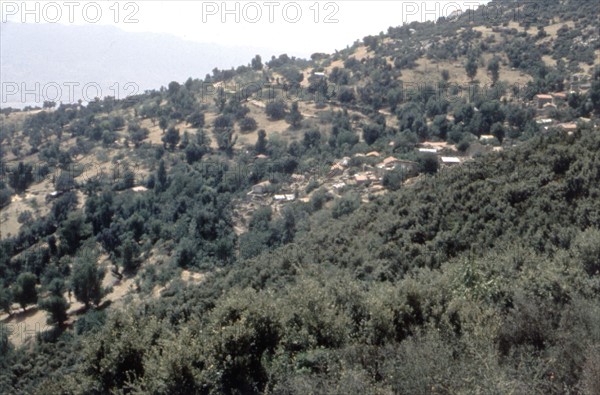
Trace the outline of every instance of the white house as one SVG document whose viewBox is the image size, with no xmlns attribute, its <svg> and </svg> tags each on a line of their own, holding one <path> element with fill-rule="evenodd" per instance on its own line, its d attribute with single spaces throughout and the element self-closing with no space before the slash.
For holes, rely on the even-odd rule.
<svg viewBox="0 0 600 395">
<path fill-rule="evenodd" d="M 442 164 L 450 166 L 462 163 L 458 157 L 447 157 L 443 156 L 439 158 L 441 159 Z"/>
</svg>

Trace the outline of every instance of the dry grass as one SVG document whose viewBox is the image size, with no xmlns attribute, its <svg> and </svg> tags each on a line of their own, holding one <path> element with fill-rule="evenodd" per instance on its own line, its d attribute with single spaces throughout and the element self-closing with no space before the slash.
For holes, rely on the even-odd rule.
<svg viewBox="0 0 600 395">
<path fill-rule="evenodd" d="M 20 195 L 14 195 L 9 205 L 0 210 L 0 222 L 1 238 L 6 238 L 12 235 L 17 235 L 22 225 L 18 223 L 17 219 L 20 213 L 27 211 L 31 211 L 33 219 L 38 219 L 46 215 L 49 211 L 49 207 L 45 202 L 45 196 L 55 189 L 49 179 L 45 179 L 40 182 L 33 185 L 24 193 Z M 35 200 L 35 204 L 31 203 Z"/>
<path fill-rule="evenodd" d="M 544 55 L 542 56 L 542 60 L 547 66 L 554 67 L 555 67 L 557 63 L 557 61 L 550 56 L 548 55 Z"/>
<path fill-rule="evenodd" d="M 369 51 L 367 47 L 363 45 L 361 45 L 354 51 L 355 52 L 348 57 L 352 58 L 356 58 L 355 59 L 360 61 L 364 59 L 368 59 L 374 57 L 374 52 L 370 51 Z"/>
<path fill-rule="evenodd" d="M 205 280 L 206 274 L 202 273 L 194 272 L 192 272 L 188 270 L 182 270 L 181 274 L 181 278 L 184 282 L 188 283 L 192 283 L 196 284 L 200 283 Z"/>
<path fill-rule="evenodd" d="M 155 125 L 150 119 L 145 119 L 141 121 L 140 126 L 149 130 L 149 135 L 145 141 L 149 142 L 152 144 L 162 145 L 161 137 L 162 139 L 162 131 L 158 125 L 157 121 Z"/>
<path fill-rule="evenodd" d="M 490 37 L 494 37 L 494 39 L 498 40 L 501 36 L 497 33 L 493 32 L 493 29 L 485 26 L 477 26 L 472 28 L 475 31 L 477 31 L 482 33 L 482 39 L 486 39 Z"/>
<path fill-rule="evenodd" d="M 20 308 L 15 305 L 12 317 L 4 315 L 0 323 L 7 332 L 9 341 L 16 347 L 18 347 L 34 342 L 37 334 L 49 329 L 49 327 L 46 323 L 47 319 L 47 313 L 36 306 L 31 306 L 24 312 Z"/>
<path fill-rule="evenodd" d="M 331 63 L 331 64 L 325 68 L 325 70 L 326 74 L 330 74 L 332 70 L 336 67 L 340 68 L 344 68 L 344 62 L 341 60 L 337 60 L 332 62 Z"/>
<path fill-rule="evenodd" d="M 288 129 L 289 125 L 285 120 L 281 120 L 273 121 L 268 118 L 265 112 L 266 102 L 255 100 L 250 100 L 248 103 L 248 107 L 251 111 L 247 114 L 256 120 L 257 124 L 257 130 L 250 132 L 240 132 L 238 127 L 236 125 L 236 131 L 238 135 L 238 139 L 236 145 L 239 149 L 245 145 L 254 145 L 258 138 L 258 130 L 264 129 L 267 134 L 267 138 L 274 133 L 279 134 Z"/>
<path fill-rule="evenodd" d="M 412 69 L 403 69 L 400 79 L 406 84 L 410 83 L 419 85 L 426 84 L 434 84 L 441 79 L 441 71 L 445 69 L 449 71 L 450 78 L 449 82 L 465 88 L 470 85 L 470 81 L 466 74 L 465 67 L 466 59 L 462 58 L 454 62 L 444 61 L 432 61 L 425 58 L 421 58 L 416 61 L 417 66 Z M 503 54 L 499 59 L 501 59 L 500 75 L 499 79 L 506 82 L 510 85 L 524 85 L 533 79 L 530 76 L 518 70 L 513 70 L 508 66 L 502 65 L 509 62 Z M 492 82 L 490 77 L 487 72 L 487 64 L 493 55 L 491 54 L 483 54 L 483 65 L 479 64 L 475 79 L 482 85 L 489 86 Z"/>
<path fill-rule="evenodd" d="M 558 22 L 544 27 L 544 31 L 546 32 L 548 36 L 552 38 L 556 38 L 557 37 L 557 33 L 559 29 L 566 25 L 570 28 L 573 28 L 576 24 L 572 21 L 568 21 L 564 22 Z M 537 34 L 537 28 L 532 31 Z"/>
</svg>

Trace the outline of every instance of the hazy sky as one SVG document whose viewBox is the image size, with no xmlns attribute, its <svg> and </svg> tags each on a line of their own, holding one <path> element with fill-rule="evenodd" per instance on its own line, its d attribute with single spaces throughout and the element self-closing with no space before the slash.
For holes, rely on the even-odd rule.
<svg viewBox="0 0 600 395">
<path fill-rule="evenodd" d="M 269 1 L 129 1 L 99 1 L 94 2 L 82 1 L 27 1 L 3 1 L 1 7 L 2 21 L 23 21 L 29 23 L 39 22 L 112 24 L 127 31 L 145 31 L 169 33 L 188 40 L 229 45 L 245 45 L 269 48 L 297 56 L 307 56 L 314 52 L 331 52 L 342 49 L 367 35 L 387 31 L 388 26 L 400 26 L 403 22 L 433 20 L 457 10 L 465 11 L 488 2 L 483 0 L 465 1 L 329 1 L 325 0 Z"/>
</svg>

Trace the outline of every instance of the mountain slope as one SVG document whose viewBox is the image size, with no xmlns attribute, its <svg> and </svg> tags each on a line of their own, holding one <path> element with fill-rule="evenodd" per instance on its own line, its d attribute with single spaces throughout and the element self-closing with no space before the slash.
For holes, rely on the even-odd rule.
<svg viewBox="0 0 600 395">
<path fill-rule="evenodd" d="M 472 171 L 457 171 L 424 180 L 363 207 L 345 217 L 317 225 L 293 244 L 268 252 L 212 275 L 202 285 L 185 287 L 175 282 L 158 301 L 150 301 L 111 318 L 86 347 L 78 373 L 52 380 L 43 387 L 74 393 L 109 390 L 128 381 L 121 376 L 123 369 L 137 372 L 132 384 L 140 390 L 170 392 L 178 388 L 201 393 L 294 393 L 343 391 L 410 393 L 428 392 L 432 387 L 451 393 L 466 391 L 563 393 L 565 386 L 582 393 L 593 393 L 597 380 L 593 375 L 598 344 L 599 268 L 596 260 L 600 229 L 597 185 L 600 169 L 596 153 L 600 147 L 597 131 L 584 130 L 580 136 L 539 138 L 510 153 L 482 158 L 473 163 Z M 136 357 L 135 361 L 123 366 L 117 361 Z"/>
<path fill-rule="evenodd" d="M 2 215 L 19 224 L 11 236 L 0 241 L 0 300 L 5 324 L 13 325 L 42 309 L 49 329 L 15 349 L 9 339 L 21 333 L 0 333 L 0 388 L 6 393 L 126 393 L 283 394 L 329 393 L 421 394 L 490 393 L 597 394 L 599 389 L 600 265 L 599 149 L 600 89 L 598 14 L 590 2 L 547 0 L 531 21 L 513 21 L 515 2 L 497 1 L 506 11 L 495 21 L 468 17 L 390 28 L 386 34 L 371 36 L 336 54 L 315 54 L 308 60 L 281 56 L 209 75 L 123 100 L 97 100 L 85 106 L 67 105 L 35 111 L 5 111 L 0 126 L 3 159 L 0 192 Z M 84 307 L 64 312 L 72 296 Z M 117 293 L 101 286 L 116 283 Z"/>
</svg>

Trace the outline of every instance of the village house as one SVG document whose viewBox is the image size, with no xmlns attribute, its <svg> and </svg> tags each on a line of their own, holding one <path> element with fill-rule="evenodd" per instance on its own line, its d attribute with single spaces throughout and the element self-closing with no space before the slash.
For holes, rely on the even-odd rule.
<svg viewBox="0 0 600 395">
<path fill-rule="evenodd" d="M 327 175 L 328 179 L 329 178 L 340 176 L 342 175 L 344 171 L 344 167 L 338 163 L 332 165 Z"/>
<path fill-rule="evenodd" d="M 405 160 L 401 160 L 390 156 L 385 159 L 379 164 L 377 165 L 377 169 L 389 171 L 387 170 L 399 169 L 409 177 L 418 175 L 418 163 L 411 161 Z"/>
<path fill-rule="evenodd" d="M 335 191 L 339 191 L 343 189 L 346 185 L 344 182 L 340 182 L 332 185 L 332 187 Z"/>
<path fill-rule="evenodd" d="M 541 116 L 546 116 L 546 117 L 551 115 L 556 111 L 557 107 L 554 103 L 545 103 L 541 108 L 537 110 L 537 114 Z"/>
<path fill-rule="evenodd" d="M 142 186 L 136 186 L 131 188 L 131 190 L 134 192 L 143 192 L 149 190 L 146 187 Z"/>
<path fill-rule="evenodd" d="M 536 123 L 539 125 L 549 125 L 553 123 L 554 122 L 553 119 L 549 118 L 544 118 L 536 120 Z"/>
<path fill-rule="evenodd" d="M 581 91 L 581 90 L 585 91 L 591 88 L 591 84 L 589 81 L 590 77 L 586 74 L 576 73 L 578 74 L 573 74 L 570 79 L 570 89 L 573 91 Z"/>
<path fill-rule="evenodd" d="M 433 148 L 419 148 L 418 151 L 422 153 L 428 153 L 437 154 L 437 150 Z"/>
<path fill-rule="evenodd" d="M 571 133 L 577 130 L 577 124 L 573 122 L 569 122 L 571 123 L 561 123 L 556 126 L 564 131 Z"/>
<path fill-rule="evenodd" d="M 294 201 L 295 199 L 295 195 L 293 194 L 277 194 L 273 196 L 273 200 L 277 202 L 287 202 Z"/>
<path fill-rule="evenodd" d="M 489 141 L 494 139 L 496 137 L 493 135 L 481 135 L 480 137 L 480 141 L 484 142 Z"/>
<path fill-rule="evenodd" d="M 256 194 L 262 194 L 266 193 L 271 184 L 270 181 L 266 180 L 266 181 L 261 182 L 252 186 L 252 190 L 251 193 Z"/>
<path fill-rule="evenodd" d="M 453 147 L 446 142 L 441 142 L 427 141 L 423 143 L 418 147 L 435 149 L 438 151 L 445 149 L 454 149 Z M 475 111 L 480 111 L 478 110 L 477 110 Z"/>
<path fill-rule="evenodd" d="M 460 158 L 456 157 L 450 157 L 442 156 L 441 158 L 440 156 L 440 160 L 443 166 L 453 166 L 461 163 Z"/>
<path fill-rule="evenodd" d="M 555 100 L 566 101 L 567 97 L 567 94 L 564 92 L 555 92 L 557 93 L 553 93 L 552 96 L 554 99 Z"/>
<path fill-rule="evenodd" d="M 359 186 L 367 184 L 369 181 L 369 177 L 365 174 L 356 174 L 354 177 L 356 184 L 357 185 Z"/>
<path fill-rule="evenodd" d="M 551 95 L 545 94 L 539 94 L 535 96 L 536 102 L 537 100 L 537 105 L 538 109 L 542 109 L 545 104 L 554 102 L 553 101 L 553 97 Z"/>
<path fill-rule="evenodd" d="M 392 156 L 385 158 L 381 163 L 377 165 L 377 168 L 383 169 L 387 169 L 392 170 L 395 166 L 399 161 L 398 159 Z"/>
</svg>

